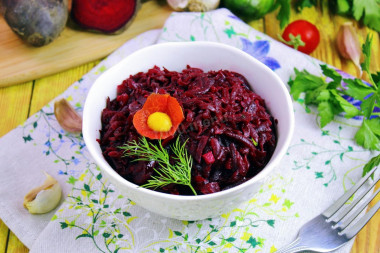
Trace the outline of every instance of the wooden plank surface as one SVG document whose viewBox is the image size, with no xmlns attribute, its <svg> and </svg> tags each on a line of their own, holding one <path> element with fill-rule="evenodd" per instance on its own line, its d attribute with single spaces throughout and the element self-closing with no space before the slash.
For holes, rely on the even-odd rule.
<svg viewBox="0 0 380 253">
<path fill-rule="evenodd" d="M 62 92 L 74 82 L 91 69 L 98 61 L 93 61 L 90 63 L 81 65 L 44 78 L 36 78 L 32 81 L 10 87 L 0 88 L 0 115 L 2 120 L 0 122 L 0 137 L 2 136 L 21 123 L 30 115 L 34 113 L 56 96 Z M 328 15 L 328 13 L 323 13 L 313 8 L 311 9 L 305 9 L 301 14 L 297 14 L 292 9 L 291 20 L 301 19 L 300 18 L 309 20 L 315 23 L 321 32 L 321 42 L 316 51 L 312 53 L 312 56 L 337 67 L 353 75 L 357 75 L 357 71 L 353 64 L 340 58 L 335 47 L 335 37 L 337 30 L 341 24 L 348 20 L 342 17 Z M 380 212 L 374 216 L 374 217 L 359 234 L 356 239 L 353 247 L 351 253 L 380 253 Z M 6 226 L 0 219 L 0 253 L 27 252 L 29 251 Z M 250 22 L 250 25 L 256 29 L 264 32 L 276 39 L 277 35 L 281 33 L 278 22 L 275 18 L 276 13 L 266 15 L 264 19 Z M 367 33 L 373 34 L 374 38 L 372 52 L 371 69 L 374 71 L 380 71 L 380 47 L 378 34 L 364 27 L 358 27 L 358 34 L 361 42 L 363 42 Z M 167 11 L 169 10 L 167 6 L 161 6 L 157 2 L 153 1 L 148 3 L 151 14 L 163 8 Z M 370 203 L 371 207 L 380 199 L 380 195 L 375 200 Z M 143 21 L 147 26 L 146 30 L 149 30 L 150 25 L 148 21 Z M 131 31 L 131 37 L 137 34 L 135 31 Z M 376 188 L 380 188 L 380 183 L 378 183 Z"/>
<path fill-rule="evenodd" d="M 10 87 L 6 89 L 0 89 L 0 106 L 1 110 L 0 131 L 0 136 L 5 134 L 20 124 L 27 119 L 29 111 L 29 102 L 31 98 L 32 92 L 33 82 L 28 82 L 26 83 L 17 85 Z"/>
<path fill-rule="evenodd" d="M 26 45 L 14 34 L 5 22 L 3 18 L 0 18 L 0 87 L 3 86 L 11 85 L 36 79 L 68 69 L 98 59 L 107 55 L 123 44 L 129 39 L 134 37 L 144 31 L 162 27 L 165 21 L 172 11 L 168 6 L 163 5 L 156 1 L 151 1 L 143 4 L 131 26 L 124 33 L 117 35 L 108 35 L 75 30 L 66 27 L 58 38 L 48 45 L 38 48 Z"/>
<path fill-rule="evenodd" d="M 9 230 L 5 224 L 0 220 L 0 251 L 1 253 L 6 252 L 6 248 L 8 240 Z"/>
</svg>

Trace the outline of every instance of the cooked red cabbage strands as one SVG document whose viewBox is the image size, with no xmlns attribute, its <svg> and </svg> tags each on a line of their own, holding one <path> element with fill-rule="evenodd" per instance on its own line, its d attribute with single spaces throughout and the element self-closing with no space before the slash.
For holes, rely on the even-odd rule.
<svg viewBox="0 0 380 253">
<path fill-rule="evenodd" d="M 135 161 L 139 157 L 123 156 L 124 149 L 119 148 L 132 141 L 138 142 L 141 137 L 137 132 L 132 123 L 134 114 L 142 108 L 148 96 L 152 93 L 169 94 L 178 100 L 183 109 L 185 118 L 174 135 L 162 140 L 162 145 L 173 156 L 171 146 L 179 136 L 180 143 L 186 143 L 186 148 L 193 159 L 191 174 L 192 185 L 198 194 L 209 194 L 234 187 L 250 179 L 262 170 L 272 155 L 276 145 L 275 121 L 266 109 L 264 100 L 252 91 L 246 79 L 240 74 L 228 70 L 210 71 L 206 73 L 202 70 L 188 66 L 182 72 L 170 71 L 156 66 L 146 72 L 132 75 L 117 87 L 117 98 L 111 101 L 109 97 L 101 117 L 102 127 L 99 141 L 104 157 L 109 163 L 122 177 L 138 185 L 145 185 L 151 177 L 156 175 L 155 169 L 160 169 L 157 161 Z M 182 185 L 170 184 L 154 190 L 172 194 L 193 195 L 189 187 Z M 148 140 L 157 146 L 158 140 Z"/>
</svg>

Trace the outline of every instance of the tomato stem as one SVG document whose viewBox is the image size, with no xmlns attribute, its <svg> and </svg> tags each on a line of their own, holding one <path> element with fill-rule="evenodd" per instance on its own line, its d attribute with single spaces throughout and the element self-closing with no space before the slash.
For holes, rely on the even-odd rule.
<svg viewBox="0 0 380 253">
<path fill-rule="evenodd" d="M 298 50 L 298 47 L 301 46 L 305 46 L 305 42 L 304 42 L 299 34 L 296 36 L 290 33 L 289 36 L 290 41 L 287 41 L 282 37 L 280 35 L 278 36 L 281 42 L 282 42 L 290 46 L 293 46 L 294 48 L 294 49 Z"/>
</svg>

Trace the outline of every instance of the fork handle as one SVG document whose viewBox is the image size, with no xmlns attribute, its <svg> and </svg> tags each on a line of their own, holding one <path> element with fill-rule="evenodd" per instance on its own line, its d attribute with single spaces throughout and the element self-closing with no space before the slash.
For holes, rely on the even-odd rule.
<svg viewBox="0 0 380 253">
<path fill-rule="evenodd" d="M 307 247 L 300 244 L 300 238 L 298 238 L 291 243 L 281 248 L 274 253 L 295 253 L 304 251 L 308 249 Z"/>
</svg>

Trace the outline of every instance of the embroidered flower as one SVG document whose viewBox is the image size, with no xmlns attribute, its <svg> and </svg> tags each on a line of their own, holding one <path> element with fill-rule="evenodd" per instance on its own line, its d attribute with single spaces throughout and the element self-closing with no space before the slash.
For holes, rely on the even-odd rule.
<svg viewBox="0 0 380 253">
<path fill-rule="evenodd" d="M 243 46 L 242 50 L 254 57 L 269 67 L 270 69 L 275 70 L 281 67 L 277 60 L 271 57 L 266 56 L 269 52 L 270 48 L 269 41 L 264 40 L 260 40 L 253 42 L 252 42 L 245 38 L 241 38 L 241 39 Z"/>
</svg>

